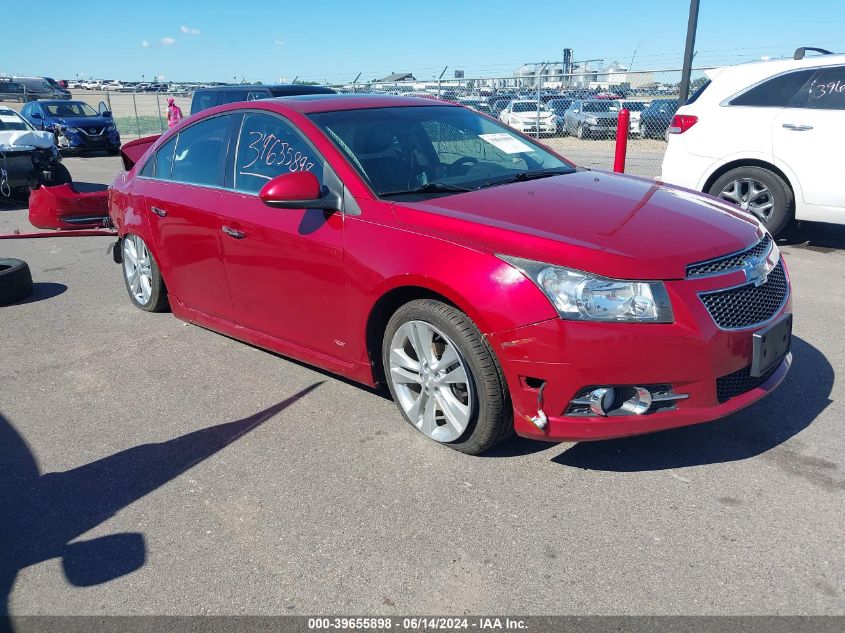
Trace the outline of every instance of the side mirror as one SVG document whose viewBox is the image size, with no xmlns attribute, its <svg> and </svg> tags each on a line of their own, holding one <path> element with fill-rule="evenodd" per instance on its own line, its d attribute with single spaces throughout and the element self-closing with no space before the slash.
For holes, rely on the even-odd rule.
<svg viewBox="0 0 845 633">
<path fill-rule="evenodd" d="M 112 118 L 112 112 L 108 110 L 105 110 L 101 112 L 100 115 L 106 118 Z"/>
<path fill-rule="evenodd" d="M 41 114 L 38 112 L 34 111 L 29 115 L 34 119 L 41 119 L 43 118 Z"/>
<path fill-rule="evenodd" d="M 336 196 L 332 196 L 326 187 L 321 187 L 317 177 L 311 172 L 294 172 L 280 175 L 267 182 L 259 192 L 259 198 L 268 206 L 276 208 L 295 209 L 339 209 L 340 203 Z"/>
</svg>

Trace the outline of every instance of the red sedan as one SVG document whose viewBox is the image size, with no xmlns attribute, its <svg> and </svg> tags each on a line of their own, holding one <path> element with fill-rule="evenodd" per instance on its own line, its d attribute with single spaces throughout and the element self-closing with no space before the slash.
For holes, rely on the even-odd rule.
<svg viewBox="0 0 845 633">
<path fill-rule="evenodd" d="M 386 384 L 405 419 L 428 437 L 465 453 L 481 453 L 513 434 L 545 440 L 591 440 L 644 433 L 721 418 L 762 398 L 782 381 L 790 366 L 791 309 L 789 275 L 775 243 L 755 219 L 712 198 L 639 178 L 581 169 L 496 121 L 459 106 L 422 99 L 375 96 L 317 95 L 225 105 L 195 115 L 161 137 L 111 187 L 108 212 L 121 237 L 118 252 L 131 301 L 148 312 L 169 309 L 179 318 L 329 370 L 368 385 Z"/>
</svg>

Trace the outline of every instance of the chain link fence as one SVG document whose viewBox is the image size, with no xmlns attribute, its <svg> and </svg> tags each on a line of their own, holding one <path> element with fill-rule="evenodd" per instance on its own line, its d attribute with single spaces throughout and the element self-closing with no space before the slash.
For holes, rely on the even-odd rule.
<svg viewBox="0 0 845 633">
<path fill-rule="evenodd" d="M 424 97 L 456 102 L 499 119 L 518 130 L 531 135 L 577 164 L 588 167 L 611 170 L 613 166 L 618 112 L 623 106 L 631 112 L 626 167 L 627 172 L 649 177 L 659 175 L 666 144 L 666 131 L 678 105 L 678 89 L 681 77 L 681 69 L 664 69 L 632 72 L 624 69 L 608 72 L 585 71 L 569 74 L 545 70 L 539 65 L 533 70 L 522 70 L 510 76 L 420 80 L 385 82 L 353 83 L 330 86 L 339 92 L 350 93 L 372 92 Z M 84 101 L 96 109 L 109 109 L 123 141 L 166 131 L 168 99 L 172 97 L 185 115 L 189 115 L 193 92 L 97 91 L 74 89 L 71 98 Z M 693 70 L 691 85 L 693 91 L 705 81 L 704 69 Z M 19 110 L 25 100 L 13 95 L 0 95 L 8 104 Z"/>
<path fill-rule="evenodd" d="M 610 72 L 582 72 L 569 74 L 546 72 L 541 68 L 508 76 L 392 82 L 371 82 L 367 84 L 346 84 L 332 86 L 338 91 L 351 93 L 374 92 L 436 98 L 462 104 L 499 119 L 518 130 L 534 137 L 577 164 L 588 167 L 611 170 L 613 166 L 618 113 L 623 106 L 631 112 L 626 167 L 627 172 L 649 177 L 659 175 L 666 144 L 666 131 L 677 108 L 681 69 L 664 69 L 634 72 L 623 69 Z M 691 84 L 693 91 L 706 80 L 703 68 L 692 72 Z"/>
<path fill-rule="evenodd" d="M 78 89 L 72 89 L 71 99 L 83 101 L 98 111 L 105 109 L 109 110 L 123 142 L 152 134 L 159 134 L 167 129 L 167 107 L 169 98 L 173 98 L 185 117 L 189 115 L 192 97 L 192 92 L 147 92 L 101 91 Z M 19 94 L 0 93 L 0 101 L 18 111 L 22 108 L 26 101 L 33 100 L 23 93 Z"/>
</svg>

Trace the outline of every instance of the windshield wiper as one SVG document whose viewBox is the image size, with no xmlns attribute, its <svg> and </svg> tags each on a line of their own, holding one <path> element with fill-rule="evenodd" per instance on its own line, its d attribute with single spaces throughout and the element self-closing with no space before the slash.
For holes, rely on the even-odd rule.
<svg viewBox="0 0 845 633">
<path fill-rule="evenodd" d="M 428 193 L 454 193 L 471 191 L 472 189 L 465 187 L 443 183 L 430 182 L 414 189 L 383 192 L 379 193 L 380 197 L 399 195 L 423 194 Z"/>
<path fill-rule="evenodd" d="M 522 182 L 559 175 L 568 174 L 574 171 L 570 168 L 556 168 L 552 169 L 542 169 L 522 171 L 505 178 L 484 182 L 480 188 L 515 182 Z"/>
</svg>

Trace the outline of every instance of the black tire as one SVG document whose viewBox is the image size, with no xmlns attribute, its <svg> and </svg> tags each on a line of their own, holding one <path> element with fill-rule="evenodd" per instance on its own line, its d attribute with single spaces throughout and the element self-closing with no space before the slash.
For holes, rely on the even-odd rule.
<svg viewBox="0 0 845 633">
<path fill-rule="evenodd" d="M 10 198 L 14 201 L 24 203 L 28 202 L 31 191 L 29 187 L 17 187 L 11 191 L 11 194 Z"/>
<path fill-rule="evenodd" d="M 53 186 L 65 184 L 71 184 L 73 181 L 72 177 L 66 166 L 61 163 L 55 163 L 52 168 L 52 176 Z"/>
<path fill-rule="evenodd" d="M 584 140 L 588 139 L 589 135 L 588 134 L 584 129 L 583 124 L 579 123 L 576 130 L 576 135 L 579 140 Z"/>
<path fill-rule="evenodd" d="M 155 259 L 150 251 L 149 256 L 151 264 L 151 291 L 149 300 L 145 303 L 140 302 L 135 296 L 131 288 L 130 281 L 127 275 L 127 267 L 125 263 L 121 263 L 121 269 L 127 291 L 132 302 L 136 307 L 149 312 L 165 312 L 169 310 L 169 303 L 167 289 L 159 268 Z M 123 237 L 116 248 L 121 248 L 121 260 L 124 260 L 123 248 L 126 240 L 130 235 Z"/>
<path fill-rule="evenodd" d="M 39 176 L 39 184 L 44 185 L 49 187 L 72 183 L 72 178 L 70 173 L 66 167 L 62 163 L 56 162 L 51 167 L 49 179 Z"/>
<path fill-rule="evenodd" d="M 7 305 L 21 300 L 29 296 L 33 290 L 33 283 L 30 270 L 27 263 L 21 260 L 8 258 L 4 259 L 0 258 L 0 305 Z"/>
<path fill-rule="evenodd" d="M 431 324 L 449 337 L 456 347 L 469 369 L 475 392 L 474 413 L 464 433 L 455 441 L 443 444 L 448 447 L 467 454 L 478 455 L 496 446 L 513 435 L 513 411 L 509 391 L 501 368 L 490 345 L 472 321 L 464 313 L 452 306 L 433 299 L 422 299 L 412 301 L 402 306 L 393 314 L 386 327 L 382 347 L 382 361 L 391 395 L 398 406 L 398 399 L 389 370 L 390 344 L 398 329 L 408 321 L 423 321 Z M 405 421 L 414 426 L 401 407 L 398 407 Z"/>
<path fill-rule="evenodd" d="M 759 218 L 769 232 L 774 236 L 778 236 L 787 228 L 794 218 L 794 195 L 789 185 L 777 174 L 765 168 L 754 166 L 744 166 L 730 170 L 714 181 L 707 193 L 718 197 L 724 187 L 733 181 L 744 178 L 756 179 L 771 191 L 774 206 L 770 214 L 765 218 Z"/>
</svg>

